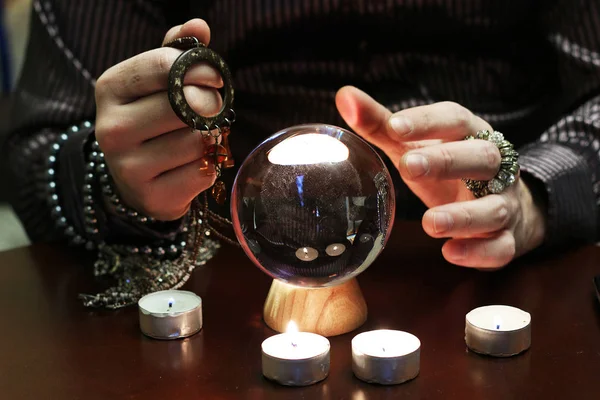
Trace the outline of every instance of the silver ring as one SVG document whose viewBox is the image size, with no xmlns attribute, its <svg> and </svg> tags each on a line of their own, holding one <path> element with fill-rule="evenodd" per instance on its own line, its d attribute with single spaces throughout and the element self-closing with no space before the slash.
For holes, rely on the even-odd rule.
<svg viewBox="0 0 600 400">
<path fill-rule="evenodd" d="M 480 130 L 473 137 L 472 135 L 465 137 L 465 140 L 481 139 L 489 141 L 495 144 L 499 150 L 501 155 L 501 162 L 499 170 L 495 177 L 488 181 L 467 179 L 463 179 L 467 188 L 478 198 L 491 194 L 497 194 L 501 193 L 515 182 L 520 168 L 518 161 L 519 154 L 514 149 L 513 144 L 506 140 L 503 134 L 497 131 Z"/>
</svg>

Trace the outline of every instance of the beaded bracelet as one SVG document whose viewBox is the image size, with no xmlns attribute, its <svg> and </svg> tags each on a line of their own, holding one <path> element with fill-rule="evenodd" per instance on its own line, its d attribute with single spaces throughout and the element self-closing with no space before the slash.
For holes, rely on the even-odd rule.
<svg viewBox="0 0 600 400">
<path fill-rule="evenodd" d="M 51 207 L 51 213 L 56 225 L 69 239 L 70 244 L 78 246 L 84 245 L 87 250 L 93 250 L 104 245 L 104 241 L 100 234 L 97 216 L 98 205 L 94 197 L 94 182 L 99 181 L 102 186 L 102 193 L 108 196 L 111 202 L 116 205 L 119 214 L 139 223 L 156 223 L 153 218 L 143 216 L 135 211 L 124 206 L 110 183 L 111 179 L 104 162 L 104 156 L 95 140 L 92 144 L 92 151 L 85 168 L 83 190 L 84 233 L 78 233 L 73 225 L 69 223 L 62 210 L 57 180 L 56 165 L 61 147 L 69 138 L 69 133 L 75 133 L 82 129 L 91 129 L 92 123 L 86 120 L 81 126 L 74 125 L 58 136 L 58 141 L 52 145 L 48 159 L 47 175 L 48 179 L 48 203 Z M 143 254 L 161 258 L 165 257 L 174 258 L 178 256 L 186 246 L 186 240 L 179 238 L 165 246 L 160 245 L 154 246 L 124 246 L 125 252 L 129 254 Z M 187 229 L 184 227 L 181 232 L 182 236 L 186 234 Z M 98 180 L 96 174 L 101 174 Z"/>
<path fill-rule="evenodd" d="M 93 236 L 97 236 L 96 228 L 95 209 L 93 206 L 93 199 L 85 206 L 86 216 L 86 224 L 90 231 L 89 233 L 92 237 L 87 240 L 76 231 L 73 225 L 69 223 L 62 210 L 57 181 L 56 166 L 58 158 L 58 154 L 62 145 L 70 138 L 66 132 L 58 135 L 58 141 L 51 146 L 47 162 L 48 170 L 47 168 L 48 188 L 47 199 L 48 203 L 51 207 L 51 214 L 54 219 L 56 227 L 63 231 L 65 236 L 69 238 L 69 243 L 73 245 L 85 245 L 85 249 L 92 250 L 97 247 L 97 242 L 93 240 Z M 78 132 L 80 128 L 77 126 L 71 126 L 67 132 L 73 133 Z M 88 120 L 82 124 L 83 128 L 90 129 L 92 125 Z"/>
<path fill-rule="evenodd" d="M 109 174 L 105 163 L 104 154 L 100 149 L 97 141 L 92 142 L 92 151 L 90 155 L 90 163 L 96 163 L 92 166 L 92 170 L 95 165 L 95 172 L 100 174 L 99 181 L 102 186 L 102 193 L 109 198 L 110 202 L 114 205 L 118 214 L 135 222 L 143 224 L 151 224 L 157 221 L 152 217 L 146 216 L 127 206 L 122 202 L 116 191 L 113 180 Z"/>
<path fill-rule="evenodd" d="M 108 197 L 112 204 L 116 206 L 117 213 L 122 217 L 126 218 L 135 223 L 148 224 L 157 223 L 154 218 L 145 216 L 132 209 L 125 206 L 120 199 L 116 192 L 113 181 L 104 162 L 104 155 L 95 139 L 91 146 L 90 160 L 86 165 L 85 179 L 97 180 L 100 184 L 102 194 Z M 177 257 L 187 244 L 184 240 L 176 241 L 164 247 L 160 245 L 154 246 L 145 245 L 141 247 L 131 246 L 126 246 L 125 249 L 129 254 L 136 254 L 140 253 L 153 256 L 160 259 L 166 256 L 173 258 Z M 93 202 L 93 186 L 89 183 L 84 184 L 84 202 L 88 201 Z M 96 220 L 88 220 L 86 217 L 86 223 L 96 223 Z M 94 230 L 93 226 L 87 225 L 86 229 Z M 83 211 L 87 212 L 88 208 Z M 93 203 L 89 204 L 93 207 Z M 185 229 L 181 233 L 185 233 Z"/>
</svg>

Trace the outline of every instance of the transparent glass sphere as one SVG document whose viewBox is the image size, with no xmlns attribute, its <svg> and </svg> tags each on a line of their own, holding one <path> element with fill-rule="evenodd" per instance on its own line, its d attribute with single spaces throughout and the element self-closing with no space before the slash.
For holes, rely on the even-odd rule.
<svg viewBox="0 0 600 400">
<path fill-rule="evenodd" d="M 373 148 L 357 135 L 341 128 L 329 125 L 316 124 L 291 127 L 277 133 L 258 146 L 247 158 L 239 169 L 232 192 L 231 211 L 235 233 L 248 257 L 261 269 L 270 276 L 293 285 L 308 287 L 321 287 L 339 284 L 357 275 L 366 269 L 382 251 L 392 228 L 395 211 L 395 198 L 393 185 L 388 169 Z"/>
</svg>

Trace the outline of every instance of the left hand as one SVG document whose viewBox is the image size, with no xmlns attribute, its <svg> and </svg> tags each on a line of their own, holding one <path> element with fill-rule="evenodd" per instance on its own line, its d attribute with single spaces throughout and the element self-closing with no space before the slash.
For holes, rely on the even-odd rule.
<svg viewBox="0 0 600 400">
<path fill-rule="evenodd" d="M 536 204 L 527 185 L 520 179 L 500 194 L 487 196 L 476 199 L 461 179 L 489 180 L 495 176 L 500 166 L 500 152 L 493 143 L 483 140 L 463 140 L 464 136 L 473 135 L 480 130 L 493 130 L 487 122 L 456 103 L 444 102 L 402 110 L 394 114 L 363 92 L 353 87 L 341 88 L 336 97 L 336 104 L 341 115 L 352 129 L 366 140 L 383 150 L 398 169 L 402 178 L 408 186 L 429 208 L 423 217 L 422 224 L 426 233 L 435 238 L 451 238 L 443 245 L 442 252 L 448 262 L 462 266 L 484 269 L 501 268 L 515 258 L 537 247 L 542 243 L 545 232 L 545 222 L 544 211 Z"/>
</svg>

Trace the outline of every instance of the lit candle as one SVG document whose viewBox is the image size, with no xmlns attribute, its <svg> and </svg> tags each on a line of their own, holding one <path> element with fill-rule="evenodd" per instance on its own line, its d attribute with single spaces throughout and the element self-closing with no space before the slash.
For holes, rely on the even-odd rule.
<svg viewBox="0 0 600 400">
<path fill-rule="evenodd" d="M 330 343 L 328 339 L 317 334 L 305 332 L 298 332 L 296 325 L 291 321 L 285 333 L 279 334 L 268 338 L 262 342 L 262 372 L 266 378 L 288 386 L 306 386 L 323 380 L 328 376 L 330 363 Z"/>
<path fill-rule="evenodd" d="M 203 325 L 202 312 L 202 299 L 194 293 L 188 291 L 172 290 L 166 290 L 151 293 L 141 298 L 138 302 L 140 326 L 143 333 L 150 337 L 160 339 L 174 339 L 187 337 L 196 333 L 201 330 Z"/>
<path fill-rule="evenodd" d="M 359 334 L 352 339 L 352 368 L 355 376 L 366 382 L 388 385 L 402 383 L 414 378 L 419 374 L 420 366 L 420 340 L 415 336 L 406 332 L 394 330 L 376 330 Z"/>
<path fill-rule="evenodd" d="M 328 255 L 333 257 L 338 256 L 344 253 L 346 249 L 346 245 L 339 243 L 329 245 L 326 249 L 326 252 Z"/>
<path fill-rule="evenodd" d="M 302 261 L 310 262 L 311 261 L 315 260 L 318 256 L 318 252 L 316 249 L 309 247 L 302 247 L 296 250 L 296 257 Z"/>
<path fill-rule="evenodd" d="M 531 344 L 531 317 L 529 313 L 514 307 L 499 305 L 493 305 L 476 308 L 466 315 L 465 338 L 468 348 L 477 353 L 499 357 L 507 357 L 521 353 L 529 348 Z"/>
</svg>

